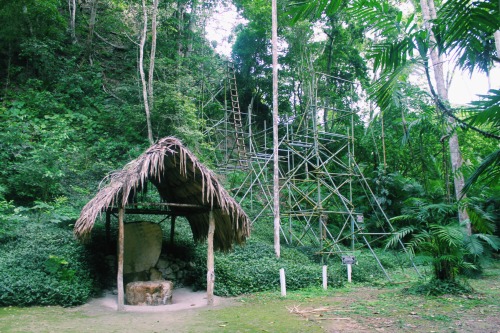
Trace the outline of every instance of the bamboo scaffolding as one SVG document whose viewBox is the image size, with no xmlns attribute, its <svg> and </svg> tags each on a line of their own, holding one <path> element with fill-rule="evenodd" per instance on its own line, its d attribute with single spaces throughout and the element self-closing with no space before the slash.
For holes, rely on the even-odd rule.
<svg viewBox="0 0 500 333">
<path fill-rule="evenodd" d="M 308 89 L 309 106 L 304 114 L 284 121 L 282 125 L 287 132 L 279 141 L 278 151 L 280 164 L 279 170 L 281 194 L 283 198 L 280 204 L 281 228 L 280 233 L 287 244 L 305 245 L 306 241 L 319 246 L 322 254 L 329 256 L 355 252 L 357 242 L 368 248 L 389 280 L 390 278 L 373 251 L 367 236 L 379 236 L 375 239 L 393 234 L 393 228 L 355 160 L 354 141 L 354 116 L 356 112 L 350 109 L 323 106 L 317 96 L 318 86 L 324 83 L 324 76 L 349 84 L 354 88 L 357 83 L 321 73 L 316 73 Z M 231 119 L 230 108 L 226 108 L 226 114 L 222 120 L 213 122 L 210 133 L 218 133 L 219 138 L 209 139 L 215 147 L 226 149 L 218 155 L 226 157 L 220 164 L 227 177 L 232 177 L 231 172 L 243 171 L 230 165 L 237 165 L 237 139 L 245 146 L 248 166 L 243 179 L 233 193 L 240 203 L 250 199 L 252 207 L 251 225 L 262 219 L 269 219 L 273 216 L 272 169 L 273 155 L 267 139 L 271 137 L 271 130 L 264 121 L 262 129 L 254 129 L 255 123 L 250 112 L 241 114 L 249 120 L 241 122 L 241 134 L 231 130 L 232 126 L 223 123 Z M 356 218 L 360 215 L 353 203 L 353 185 L 354 181 L 362 187 L 370 207 L 382 217 L 380 224 L 388 227 L 389 231 L 369 231 L 358 225 Z M 335 112 L 335 119 L 347 121 L 345 133 L 329 132 L 324 130 L 318 118 L 318 109 Z M 328 216 L 337 223 L 337 232 L 333 233 L 329 227 Z M 350 242 L 350 250 L 342 249 Z M 232 75 L 231 84 L 236 84 Z M 233 143 L 227 141 L 232 137 Z M 225 140 L 226 145 L 219 144 Z"/>
</svg>

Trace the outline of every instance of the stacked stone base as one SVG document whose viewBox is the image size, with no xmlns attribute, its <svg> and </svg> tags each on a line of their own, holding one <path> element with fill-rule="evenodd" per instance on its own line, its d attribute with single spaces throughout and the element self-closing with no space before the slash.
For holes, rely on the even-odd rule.
<svg viewBox="0 0 500 333">
<path fill-rule="evenodd" d="M 169 281 L 137 281 L 126 284 L 126 293 L 125 293 L 127 304 L 132 305 L 164 305 L 172 303 L 173 282 Z"/>
</svg>

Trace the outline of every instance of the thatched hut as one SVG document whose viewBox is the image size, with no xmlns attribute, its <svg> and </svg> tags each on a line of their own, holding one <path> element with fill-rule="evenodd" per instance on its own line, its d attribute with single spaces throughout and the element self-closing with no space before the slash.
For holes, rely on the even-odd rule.
<svg viewBox="0 0 500 333">
<path fill-rule="evenodd" d="M 119 232 L 118 241 L 118 308 L 123 309 L 123 238 L 124 213 L 163 214 L 172 216 L 172 235 L 176 216 L 185 216 L 190 225 L 195 241 L 202 241 L 208 238 L 208 262 L 207 289 L 209 304 L 213 298 L 213 248 L 225 251 L 230 249 L 234 243 L 241 244 L 249 235 L 249 218 L 238 204 L 221 185 L 214 173 L 205 166 L 176 138 L 166 137 L 157 142 L 136 159 L 127 164 L 123 169 L 111 174 L 107 180 L 107 185 L 102 188 L 93 199 L 83 207 L 81 214 L 74 227 L 74 232 L 77 238 L 84 239 L 89 236 L 97 217 L 103 212 L 118 211 Z M 150 204 L 138 204 L 136 194 L 146 188 L 148 181 L 157 188 L 162 203 Z"/>
</svg>

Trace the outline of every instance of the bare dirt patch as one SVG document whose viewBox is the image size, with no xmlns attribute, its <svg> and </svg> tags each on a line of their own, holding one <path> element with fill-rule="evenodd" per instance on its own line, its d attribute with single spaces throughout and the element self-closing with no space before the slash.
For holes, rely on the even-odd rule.
<svg viewBox="0 0 500 333">
<path fill-rule="evenodd" d="M 173 304 L 158 306 L 126 306 L 126 312 L 117 312 L 116 295 L 108 294 L 104 297 L 92 300 L 84 305 L 72 308 L 48 307 L 16 308 L 12 307 L 0 308 L 0 333 L 17 332 L 184 332 L 259 332 L 288 333 L 292 332 L 321 333 L 413 332 L 500 333 L 500 267 L 489 271 L 483 279 L 469 280 L 476 292 L 469 295 L 448 295 L 437 297 L 415 296 L 402 293 L 404 285 L 386 286 L 381 288 L 353 285 L 343 289 L 329 289 L 325 291 L 319 289 L 290 292 L 286 298 L 281 298 L 277 292 L 248 295 L 236 298 L 215 298 L 215 307 L 206 306 L 206 292 L 193 292 L 187 289 L 174 289 Z"/>
<path fill-rule="evenodd" d="M 314 321 L 321 325 L 326 332 L 333 333 L 400 332 L 415 332 L 500 333 L 500 280 L 497 270 L 481 279 L 469 281 L 476 291 L 471 295 L 446 295 L 438 297 L 407 295 L 402 292 L 403 287 L 397 287 L 380 289 L 373 287 L 353 287 L 348 291 L 327 297 L 322 302 L 302 308 L 290 309 L 290 313 L 298 314 L 309 321 Z"/>
</svg>

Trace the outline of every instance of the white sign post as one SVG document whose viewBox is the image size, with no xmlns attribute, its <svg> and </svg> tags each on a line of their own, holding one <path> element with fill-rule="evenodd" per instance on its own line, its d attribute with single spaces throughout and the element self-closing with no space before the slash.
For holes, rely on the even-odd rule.
<svg viewBox="0 0 500 333">
<path fill-rule="evenodd" d="M 347 272 L 348 280 L 349 284 L 351 282 L 352 268 L 352 264 L 356 264 L 356 260 L 355 256 L 351 255 L 343 255 L 342 258 L 342 264 L 346 265 L 347 267 Z"/>
<path fill-rule="evenodd" d="M 286 288 L 285 273 L 284 268 L 281 268 L 280 271 L 280 277 L 281 295 L 282 297 L 286 297 Z"/>
</svg>

